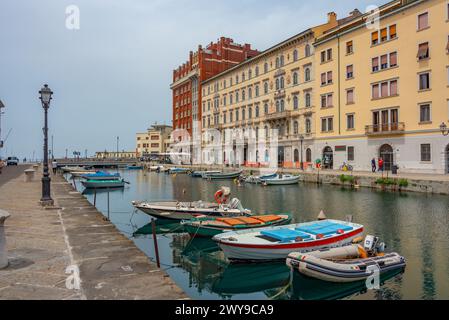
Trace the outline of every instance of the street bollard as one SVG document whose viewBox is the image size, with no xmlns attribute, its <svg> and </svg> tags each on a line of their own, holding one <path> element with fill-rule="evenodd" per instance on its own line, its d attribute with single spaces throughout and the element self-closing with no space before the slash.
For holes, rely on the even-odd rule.
<svg viewBox="0 0 449 320">
<path fill-rule="evenodd" d="M 24 169 L 25 177 L 25 182 L 32 182 L 34 180 L 35 170 L 33 169 L 26 169 L 25 171 Z"/>
<path fill-rule="evenodd" d="M 4 225 L 5 220 L 11 215 L 7 212 L 2 210 L 0 210 L 0 269 L 6 268 L 8 265 L 8 257 L 6 245 L 6 237 Z"/>
</svg>

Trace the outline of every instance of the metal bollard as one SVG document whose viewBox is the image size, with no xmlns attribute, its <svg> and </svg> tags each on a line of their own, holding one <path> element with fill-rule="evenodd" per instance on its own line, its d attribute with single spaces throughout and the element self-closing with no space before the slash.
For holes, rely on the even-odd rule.
<svg viewBox="0 0 449 320">
<path fill-rule="evenodd" d="M 6 237 L 4 225 L 5 220 L 11 215 L 7 212 L 2 210 L 0 210 L 0 269 L 6 268 L 7 267 L 9 263 L 8 261 L 8 257 L 6 245 Z"/>
</svg>

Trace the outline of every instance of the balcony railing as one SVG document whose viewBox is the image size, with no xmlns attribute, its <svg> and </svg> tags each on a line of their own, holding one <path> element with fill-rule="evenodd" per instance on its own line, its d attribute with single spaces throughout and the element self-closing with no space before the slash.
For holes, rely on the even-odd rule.
<svg viewBox="0 0 449 320">
<path fill-rule="evenodd" d="M 283 111 L 281 112 L 276 112 L 269 114 L 266 115 L 266 120 L 276 120 L 290 117 L 291 113 L 291 111 Z"/>
<path fill-rule="evenodd" d="M 367 125 L 365 128 L 366 135 L 381 135 L 396 134 L 400 134 L 404 133 L 405 129 L 405 123 L 403 122 L 397 122 L 395 123 L 391 123 L 372 125 Z"/>
</svg>

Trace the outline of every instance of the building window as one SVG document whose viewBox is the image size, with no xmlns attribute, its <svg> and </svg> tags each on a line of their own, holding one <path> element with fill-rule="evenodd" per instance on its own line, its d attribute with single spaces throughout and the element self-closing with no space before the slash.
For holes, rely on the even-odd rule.
<svg viewBox="0 0 449 320">
<path fill-rule="evenodd" d="M 321 131 L 324 132 L 329 132 L 333 131 L 333 117 L 329 117 L 325 118 L 322 118 L 321 121 Z"/>
<path fill-rule="evenodd" d="M 280 80 L 280 88 L 283 89 L 284 89 L 284 77 L 281 77 Z"/>
<path fill-rule="evenodd" d="M 238 90 L 235 94 L 235 99 L 237 104 L 239 101 L 239 93 Z"/>
<path fill-rule="evenodd" d="M 299 100 L 297 95 L 296 94 L 293 98 L 293 106 L 294 110 L 297 110 L 299 108 L 299 104 L 298 102 Z"/>
<path fill-rule="evenodd" d="M 311 73 L 310 68 L 306 68 L 305 71 L 305 80 L 306 82 L 311 80 Z"/>
<path fill-rule="evenodd" d="M 346 90 L 347 105 L 348 104 L 353 104 L 354 102 L 354 89 L 350 89 Z"/>
<path fill-rule="evenodd" d="M 354 161 L 355 157 L 355 148 L 352 146 L 348 146 L 347 152 L 349 153 L 347 155 L 348 161 Z"/>
<path fill-rule="evenodd" d="M 268 82 L 265 82 L 264 85 L 264 94 L 268 94 Z"/>
<path fill-rule="evenodd" d="M 268 71 L 268 63 L 265 63 L 264 66 L 264 73 L 267 73 Z"/>
<path fill-rule="evenodd" d="M 235 112 L 235 121 L 239 121 L 239 109 L 236 109 Z"/>
<path fill-rule="evenodd" d="M 299 132 L 299 126 L 298 121 L 294 121 L 294 129 L 293 127 L 294 131 L 294 133 L 296 136 Z"/>
<path fill-rule="evenodd" d="M 430 162 L 431 160 L 431 145 L 429 144 L 421 144 L 421 161 L 426 162 Z"/>
<path fill-rule="evenodd" d="M 298 51 L 295 49 L 293 52 L 293 61 L 297 61 L 298 59 Z"/>
<path fill-rule="evenodd" d="M 311 51 L 310 46 L 308 43 L 305 47 L 305 57 L 309 57 L 311 55 Z"/>
<path fill-rule="evenodd" d="M 321 108 L 332 107 L 333 105 L 333 94 L 331 93 L 327 94 L 325 94 L 321 96 Z"/>
<path fill-rule="evenodd" d="M 429 58 L 430 54 L 429 53 L 429 43 L 427 42 L 419 44 L 419 46 L 417 56 L 418 60 L 423 60 Z"/>
<path fill-rule="evenodd" d="M 321 83 L 322 87 L 323 85 L 332 84 L 333 81 L 332 76 L 332 71 L 329 71 L 329 72 L 321 74 Z"/>
<path fill-rule="evenodd" d="M 389 80 L 391 81 L 386 81 L 381 83 L 373 84 L 372 87 L 372 99 L 376 99 L 399 95 L 398 94 L 398 80 Z"/>
<path fill-rule="evenodd" d="M 352 54 L 353 52 L 353 41 L 348 41 L 346 44 L 346 54 Z"/>
<path fill-rule="evenodd" d="M 230 120 L 231 124 L 233 121 L 233 111 L 230 111 L 230 115 L 229 113 L 230 117 L 229 116 Z"/>
<path fill-rule="evenodd" d="M 371 43 L 372 45 L 376 45 L 383 42 L 394 39 L 397 37 L 396 29 L 396 25 L 392 25 L 388 27 L 380 30 L 381 31 L 376 31 L 371 34 Z"/>
<path fill-rule="evenodd" d="M 305 106 L 307 107 L 311 107 L 311 95 L 310 93 L 306 93 L 305 96 Z"/>
<path fill-rule="evenodd" d="M 281 55 L 280 60 L 280 67 L 283 67 L 284 65 L 284 57 L 285 56 Z"/>
<path fill-rule="evenodd" d="M 353 70 L 353 65 L 348 65 L 346 69 L 347 69 L 346 72 L 346 78 L 349 79 L 353 78 L 354 75 Z"/>
<path fill-rule="evenodd" d="M 293 74 L 293 83 L 294 85 L 298 85 L 299 81 L 298 78 L 298 74 L 299 73 L 295 72 Z"/>
<path fill-rule="evenodd" d="M 259 108 L 258 104 L 255 108 L 255 117 L 258 118 L 259 116 Z"/>
<path fill-rule="evenodd" d="M 248 78 L 251 79 L 252 79 L 252 69 L 249 69 L 248 74 Z"/>
<path fill-rule="evenodd" d="M 248 99 L 252 99 L 252 88 L 248 88 Z"/>
<path fill-rule="evenodd" d="M 430 72 L 427 72 L 419 74 L 419 90 L 425 90 L 430 89 Z"/>
<path fill-rule="evenodd" d="M 258 84 L 255 88 L 255 96 L 258 97 L 259 95 L 259 88 Z"/>
<path fill-rule="evenodd" d="M 280 61 L 279 57 L 276 57 L 275 63 L 275 67 L 278 68 L 280 67 Z"/>
<path fill-rule="evenodd" d="M 226 112 L 224 112 L 223 115 L 222 119 L 223 117 L 223 124 L 226 124 L 227 123 L 227 119 Z"/>
<path fill-rule="evenodd" d="M 431 108 L 430 104 L 423 104 L 419 106 L 420 108 L 420 121 L 421 123 L 430 122 L 431 120 Z"/>
<path fill-rule="evenodd" d="M 425 29 L 429 27 L 428 22 L 428 14 L 427 12 L 419 15 L 418 16 L 418 31 Z"/>
<path fill-rule="evenodd" d="M 353 130 L 354 128 L 354 114 L 348 114 L 347 117 L 347 130 Z"/>
<path fill-rule="evenodd" d="M 333 60 L 332 59 L 332 49 L 331 48 L 327 50 L 327 61 Z"/>
<path fill-rule="evenodd" d="M 275 86 L 277 91 L 278 90 L 280 89 L 280 81 L 278 77 L 275 82 L 276 84 Z"/>
<path fill-rule="evenodd" d="M 311 121 L 308 117 L 305 122 L 306 132 L 308 134 L 312 133 L 311 132 Z"/>
<path fill-rule="evenodd" d="M 264 113 L 267 114 L 268 114 L 268 108 L 269 110 L 268 105 L 266 102 L 264 105 Z"/>
<path fill-rule="evenodd" d="M 259 66 L 256 66 L 255 69 L 255 75 L 256 77 L 259 76 Z"/>
</svg>

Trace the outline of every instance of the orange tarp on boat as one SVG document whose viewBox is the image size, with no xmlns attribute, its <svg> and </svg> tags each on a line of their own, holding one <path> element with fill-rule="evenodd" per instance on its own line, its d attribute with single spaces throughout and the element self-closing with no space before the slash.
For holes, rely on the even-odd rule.
<svg viewBox="0 0 449 320">
<path fill-rule="evenodd" d="M 281 219 L 281 217 L 276 215 L 267 215 L 263 216 L 254 216 L 253 218 L 257 219 L 264 222 L 264 223 L 276 221 Z"/>
<path fill-rule="evenodd" d="M 236 218 L 217 218 L 216 221 L 222 222 L 232 226 L 245 224 L 242 221 Z"/>
<path fill-rule="evenodd" d="M 261 224 L 261 220 L 258 219 L 253 217 L 239 217 L 238 219 L 242 221 L 246 224 L 250 225 Z"/>
</svg>

